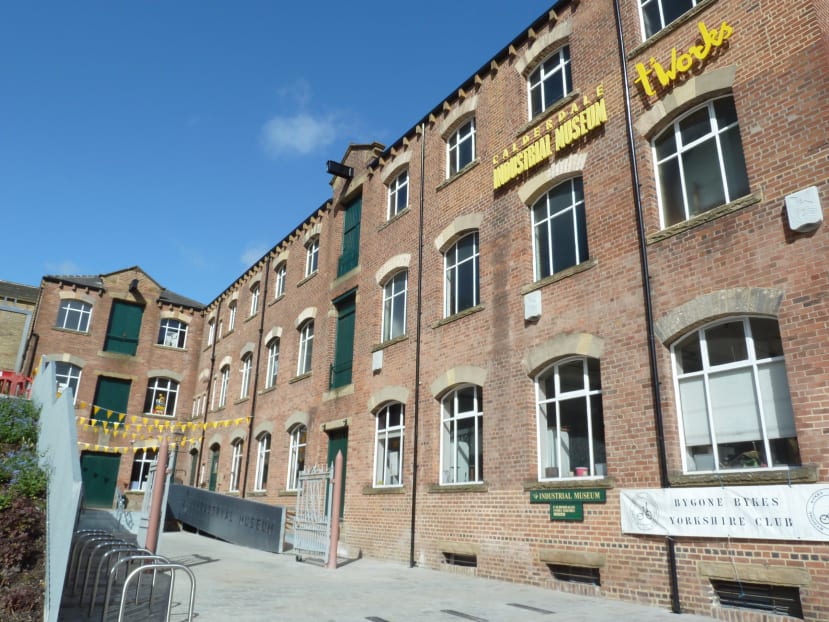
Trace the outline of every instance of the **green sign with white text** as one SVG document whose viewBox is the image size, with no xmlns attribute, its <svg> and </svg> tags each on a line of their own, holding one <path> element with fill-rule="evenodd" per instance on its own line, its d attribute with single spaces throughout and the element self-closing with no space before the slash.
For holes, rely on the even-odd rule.
<svg viewBox="0 0 829 622">
<path fill-rule="evenodd" d="M 582 521 L 584 517 L 583 506 L 582 502 L 570 504 L 562 504 L 550 503 L 550 520 L 553 521 L 557 520 L 564 521 Z"/>
</svg>

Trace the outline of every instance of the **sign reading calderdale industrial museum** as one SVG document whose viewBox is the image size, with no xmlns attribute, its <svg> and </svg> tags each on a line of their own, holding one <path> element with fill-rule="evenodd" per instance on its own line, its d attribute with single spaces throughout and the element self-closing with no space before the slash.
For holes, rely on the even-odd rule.
<svg viewBox="0 0 829 622">
<path fill-rule="evenodd" d="M 791 485 L 620 490 L 622 532 L 628 533 L 667 536 L 824 541 L 829 541 L 829 486 L 822 484 L 810 485 Z"/>
</svg>

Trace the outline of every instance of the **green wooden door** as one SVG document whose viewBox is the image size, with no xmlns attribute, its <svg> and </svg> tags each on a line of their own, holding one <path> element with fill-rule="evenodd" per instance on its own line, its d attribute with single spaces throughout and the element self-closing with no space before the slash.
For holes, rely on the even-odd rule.
<svg viewBox="0 0 829 622">
<path fill-rule="evenodd" d="M 137 349 L 143 312 L 143 306 L 115 300 L 112 306 L 107 334 L 105 339 L 104 350 L 107 351 L 135 355 Z"/>
<path fill-rule="evenodd" d="M 87 507 L 99 507 L 112 508 L 114 497 L 120 463 L 120 455 L 94 452 L 83 452 L 81 459 L 83 494 L 83 504 Z"/>
<path fill-rule="evenodd" d="M 208 487 L 210 491 L 216 491 L 217 477 L 219 465 L 220 449 L 218 445 L 214 445 L 211 449 L 211 459 L 209 477 L 209 485 Z"/>
<path fill-rule="evenodd" d="M 360 227 L 362 198 L 360 197 L 346 207 L 344 213 L 343 236 L 342 253 L 338 262 L 338 276 L 341 276 L 357 266 L 359 262 Z"/>
<path fill-rule="evenodd" d="M 131 385 L 131 381 L 122 379 L 101 376 L 99 378 L 94 401 L 94 405 L 100 408 L 99 412 L 93 414 L 93 418 L 99 420 L 110 420 L 117 421 L 117 415 L 111 414 L 107 417 L 107 411 L 111 411 L 111 413 L 127 413 L 128 404 Z"/>
<path fill-rule="evenodd" d="M 347 427 L 341 429 L 328 432 L 329 439 L 328 454 L 328 464 L 332 466 L 339 450 L 342 452 L 343 462 L 342 478 L 339 484 L 340 488 L 342 501 L 340 509 L 340 518 L 343 517 L 345 502 L 345 485 L 347 469 L 346 467 L 347 461 L 348 431 Z"/>
<path fill-rule="evenodd" d="M 352 377 L 353 356 L 356 312 L 356 292 L 351 292 L 334 301 L 338 315 L 334 357 L 330 377 L 330 388 L 337 388 L 351 383 Z"/>
</svg>

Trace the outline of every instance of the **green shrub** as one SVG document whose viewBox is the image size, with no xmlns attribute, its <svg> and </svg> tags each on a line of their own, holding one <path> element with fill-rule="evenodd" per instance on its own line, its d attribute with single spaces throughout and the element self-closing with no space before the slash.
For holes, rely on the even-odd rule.
<svg viewBox="0 0 829 622">
<path fill-rule="evenodd" d="M 13 444 L 34 446 L 37 442 L 39 409 L 29 400 L 18 398 L 0 398 L 0 444 Z"/>
</svg>

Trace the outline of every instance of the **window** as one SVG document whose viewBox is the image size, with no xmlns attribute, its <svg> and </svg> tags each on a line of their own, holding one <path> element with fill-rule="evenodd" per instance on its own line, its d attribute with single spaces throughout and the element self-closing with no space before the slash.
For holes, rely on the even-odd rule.
<svg viewBox="0 0 829 622">
<path fill-rule="evenodd" d="M 347 385 L 352 382 L 352 376 L 356 311 L 356 294 L 353 290 L 333 301 L 337 313 L 336 336 L 335 342 L 334 359 L 330 372 L 329 388 L 333 389 Z"/>
<path fill-rule="evenodd" d="M 683 116 L 668 127 L 653 142 L 653 147 L 663 227 L 667 227 L 734 200 L 747 194 L 749 187 L 734 101 L 728 97 L 711 101 Z"/>
<path fill-rule="evenodd" d="M 237 303 L 234 301 L 228 305 L 229 316 L 228 321 L 228 332 L 232 332 L 235 328 L 236 317 L 237 307 Z"/>
<path fill-rule="evenodd" d="M 175 416 L 175 411 L 179 384 L 174 380 L 167 378 L 158 377 L 149 379 L 144 407 L 144 412 L 148 414 L 164 416 Z"/>
<path fill-rule="evenodd" d="M 158 450 L 150 448 L 148 449 L 140 449 L 136 451 L 133 463 L 130 480 L 130 490 L 144 490 L 147 482 L 151 465 L 156 461 Z"/>
<path fill-rule="evenodd" d="M 388 208 L 387 219 L 391 219 L 408 207 L 408 185 L 409 181 L 408 174 L 408 169 L 399 175 L 389 184 L 388 191 Z"/>
<path fill-rule="evenodd" d="M 317 272 L 318 268 L 319 246 L 319 238 L 315 236 L 306 246 L 306 261 L 305 278 Z"/>
<path fill-rule="evenodd" d="M 299 357 L 298 356 L 297 376 L 311 372 L 312 353 L 313 345 L 314 327 L 313 320 L 308 320 L 302 326 L 300 330 Z"/>
<path fill-rule="evenodd" d="M 270 456 L 271 442 L 271 435 L 266 432 L 260 434 L 257 440 L 257 457 L 254 488 L 255 491 L 264 491 L 266 487 L 268 476 L 268 468 Z"/>
<path fill-rule="evenodd" d="M 208 345 L 212 345 L 214 343 L 215 335 L 215 321 L 216 320 L 212 319 L 208 321 Z"/>
<path fill-rule="evenodd" d="M 76 300 L 62 300 L 60 306 L 56 324 L 57 328 L 81 332 L 88 332 L 92 306 L 88 303 Z"/>
<path fill-rule="evenodd" d="M 250 292 L 251 296 L 250 307 L 250 317 L 256 314 L 258 310 L 260 291 L 260 285 L 257 283 L 251 287 Z"/>
<path fill-rule="evenodd" d="M 289 460 L 287 490 L 298 490 L 299 486 L 299 473 L 304 470 L 305 460 L 305 454 L 307 439 L 307 428 L 302 425 L 298 425 L 291 431 L 290 438 Z"/>
<path fill-rule="evenodd" d="M 181 349 L 185 348 L 188 326 L 184 322 L 174 319 L 161 319 L 159 334 L 157 344 Z"/>
<path fill-rule="evenodd" d="M 243 449 L 243 439 L 235 439 L 231 445 L 232 450 L 231 459 L 231 465 L 229 487 L 229 492 L 234 492 L 239 490 L 240 475 Z"/>
<path fill-rule="evenodd" d="M 266 376 L 266 388 L 270 388 L 275 386 L 277 378 L 279 363 L 279 339 L 272 339 L 267 345 L 268 352 Z"/>
<path fill-rule="evenodd" d="M 139 336 L 143 312 L 142 306 L 117 300 L 113 300 L 107 333 L 104 344 L 105 351 L 134 355 L 136 354 L 139 341 Z"/>
<path fill-rule="evenodd" d="M 385 342 L 405 334 L 406 330 L 407 275 L 407 271 L 400 271 L 387 281 L 383 290 L 383 308 L 382 341 Z"/>
<path fill-rule="evenodd" d="M 572 89 L 569 46 L 565 46 L 550 56 L 537 68 L 531 73 L 528 82 L 530 109 L 530 119 L 546 110 L 569 93 Z"/>
<path fill-rule="evenodd" d="M 221 341 L 223 334 L 223 320 L 219 318 L 217 333 L 217 339 Z"/>
<path fill-rule="evenodd" d="M 588 259 L 588 252 L 585 211 L 582 178 L 574 178 L 559 185 L 549 191 L 532 206 L 533 239 L 535 263 L 535 279 L 539 280 L 565 269 L 583 262 Z"/>
<path fill-rule="evenodd" d="M 243 356 L 241 372 L 242 377 L 241 382 L 240 399 L 244 399 L 248 398 L 252 364 L 252 355 L 249 353 Z"/>
<path fill-rule="evenodd" d="M 404 408 L 402 404 L 394 403 L 383 407 L 376 416 L 375 466 L 374 471 L 374 487 L 401 486 L 402 462 L 402 451 L 404 424 Z"/>
<path fill-rule="evenodd" d="M 456 131 L 450 137 L 447 144 L 447 176 L 450 177 L 456 174 L 475 159 L 475 120 L 472 119 L 465 123 Z"/>
<path fill-rule="evenodd" d="M 539 447 L 539 479 L 567 478 L 577 476 L 596 476 L 606 475 L 606 460 L 599 360 L 591 358 L 574 358 L 557 363 L 542 371 L 535 380 Z"/>
<path fill-rule="evenodd" d="M 220 370 L 220 381 L 219 404 L 219 408 L 224 408 L 226 404 L 227 398 L 228 385 L 229 383 L 230 367 L 227 365 Z"/>
<path fill-rule="evenodd" d="M 683 433 L 685 471 L 718 471 L 731 469 L 793 466 L 801 464 L 779 328 L 775 319 L 751 317 L 731 319 L 706 326 L 686 336 L 672 348 L 676 392 L 679 397 L 680 421 Z"/>
<path fill-rule="evenodd" d="M 467 386 L 451 391 L 442 401 L 441 468 L 441 484 L 453 484 L 483 481 L 482 462 L 482 432 L 483 421 L 481 388 L 476 386 Z"/>
<path fill-rule="evenodd" d="M 448 317 L 479 304 L 479 258 L 478 233 L 474 232 L 463 237 L 445 252 L 445 305 L 444 316 Z"/>
<path fill-rule="evenodd" d="M 286 263 L 284 262 L 276 266 L 275 275 L 275 298 L 279 298 L 285 294 L 286 284 Z"/>
<path fill-rule="evenodd" d="M 661 30 L 698 4 L 699 0 L 640 0 L 640 5 L 643 29 L 645 40 Z"/>
<path fill-rule="evenodd" d="M 55 369 L 56 385 L 56 391 L 59 395 L 68 389 L 72 389 L 73 403 L 77 402 L 77 396 L 78 388 L 81 376 L 81 368 L 73 364 L 64 362 L 54 361 Z"/>
<path fill-rule="evenodd" d="M 337 277 L 341 276 L 358 266 L 359 260 L 359 253 L 360 231 L 362 198 L 360 197 L 345 207 L 343 218 L 343 229 L 342 252 L 338 260 L 338 268 Z"/>
</svg>

